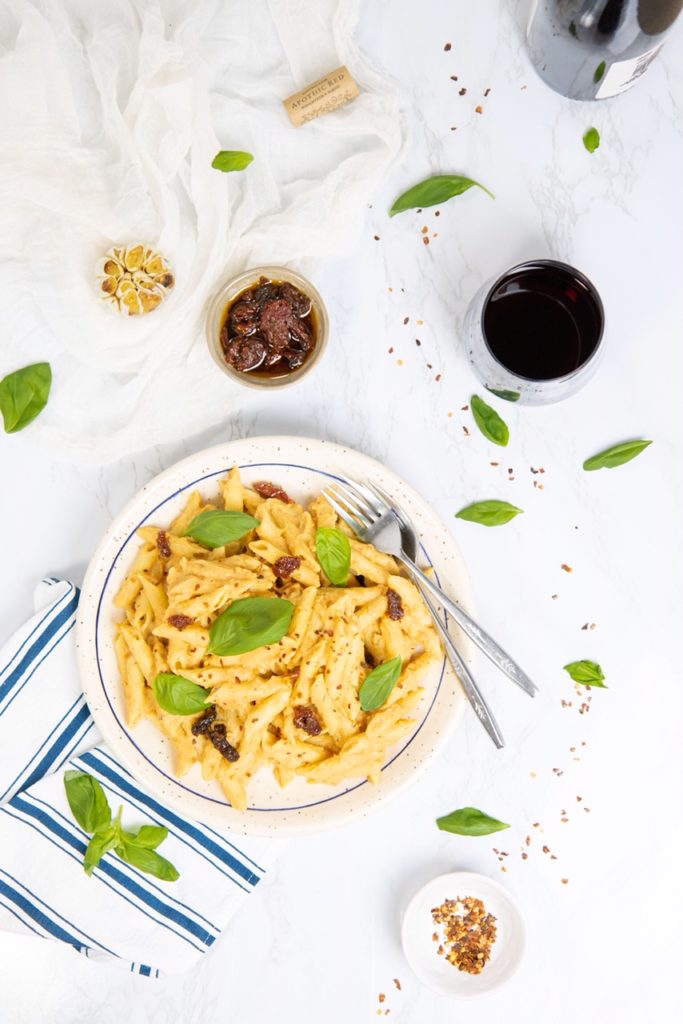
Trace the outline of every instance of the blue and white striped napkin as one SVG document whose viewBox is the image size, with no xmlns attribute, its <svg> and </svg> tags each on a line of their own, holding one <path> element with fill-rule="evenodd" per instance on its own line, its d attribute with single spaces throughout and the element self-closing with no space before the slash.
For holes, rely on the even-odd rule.
<svg viewBox="0 0 683 1024">
<path fill-rule="evenodd" d="M 74 630 L 79 591 L 72 583 L 48 578 L 39 584 L 35 597 L 36 615 L 0 650 L 0 929 L 64 941 L 93 960 L 112 959 L 127 969 L 148 977 L 185 970 L 212 946 L 243 899 L 257 885 L 281 844 L 269 840 L 235 839 L 177 815 L 141 788 L 102 743 L 81 691 L 74 650 Z M 83 871 L 82 858 L 89 838 L 74 820 L 65 797 L 63 771 L 71 767 L 88 772 L 101 782 L 114 812 L 123 804 L 123 823 L 129 829 L 148 822 L 168 827 L 169 834 L 160 852 L 178 868 L 180 880 L 164 884 L 107 853 L 90 879 Z"/>
</svg>

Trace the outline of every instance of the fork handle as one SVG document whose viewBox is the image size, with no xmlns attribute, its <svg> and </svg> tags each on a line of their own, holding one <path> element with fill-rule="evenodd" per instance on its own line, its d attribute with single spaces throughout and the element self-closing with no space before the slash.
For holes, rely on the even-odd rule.
<svg viewBox="0 0 683 1024">
<path fill-rule="evenodd" d="M 530 696 L 534 696 L 538 688 L 526 674 L 506 652 L 461 608 L 453 601 L 421 570 L 403 553 L 400 558 L 422 587 L 429 591 L 439 602 L 446 611 L 450 613 L 461 628 L 494 664 L 518 686 Z"/>
<path fill-rule="evenodd" d="M 423 599 L 432 616 L 434 623 L 441 635 L 449 658 L 458 677 L 465 694 L 476 715 L 498 749 L 504 748 L 504 740 L 499 726 L 485 699 L 479 690 L 465 663 L 454 644 L 446 625 L 443 621 L 421 585 L 420 580 L 416 579 L 416 583 L 421 591 Z"/>
</svg>

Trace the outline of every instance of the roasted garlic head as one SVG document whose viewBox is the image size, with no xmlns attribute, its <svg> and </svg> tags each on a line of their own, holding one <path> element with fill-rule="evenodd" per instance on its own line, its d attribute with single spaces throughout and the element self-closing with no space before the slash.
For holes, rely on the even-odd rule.
<svg viewBox="0 0 683 1024">
<path fill-rule="evenodd" d="M 126 247 L 112 247 L 98 264 L 97 273 L 101 298 L 111 303 L 122 315 L 135 315 L 149 313 L 158 307 L 174 284 L 174 278 L 164 257 L 158 252 L 142 244 L 137 244 Z"/>
</svg>

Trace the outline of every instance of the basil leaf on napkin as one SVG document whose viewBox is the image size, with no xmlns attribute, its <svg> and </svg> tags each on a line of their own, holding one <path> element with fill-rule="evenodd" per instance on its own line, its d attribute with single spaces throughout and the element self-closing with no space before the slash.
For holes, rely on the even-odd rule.
<svg viewBox="0 0 683 1024">
<path fill-rule="evenodd" d="M 585 659 L 564 665 L 564 670 L 567 671 L 573 681 L 584 685 L 593 686 L 601 688 L 607 688 L 604 683 L 605 678 L 606 678 L 600 665 L 594 661 Z"/>
<path fill-rule="evenodd" d="M 117 828 L 111 827 L 102 832 L 95 832 L 87 846 L 84 857 L 83 864 L 84 869 L 87 875 L 91 876 L 104 854 L 113 849 L 117 841 Z"/>
<path fill-rule="evenodd" d="M 64 784 L 68 803 L 74 817 L 83 830 L 90 833 L 101 831 L 109 826 L 111 822 L 111 809 L 103 789 L 99 782 L 89 774 L 75 770 L 69 770 L 64 773 Z"/>
<path fill-rule="evenodd" d="M 365 678 L 359 690 L 360 707 L 366 712 L 375 711 L 385 703 L 395 686 L 400 676 L 402 668 L 402 657 L 396 657 L 375 667 Z"/>
<path fill-rule="evenodd" d="M 494 443 L 500 446 L 507 446 L 509 439 L 509 429 L 498 413 L 478 396 L 475 394 L 471 396 L 470 403 L 474 419 L 481 433 Z"/>
<path fill-rule="evenodd" d="M 456 514 L 456 518 L 477 523 L 489 527 L 499 526 L 507 523 L 517 515 L 524 511 L 507 502 L 493 499 L 474 503 L 462 509 Z"/>
<path fill-rule="evenodd" d="M 592 153 L 596 151 L 600 144 L 600 136 L 598 131 L 596 128 L 592 127 L 587 130 L 583 136 L 583 142 L 584 146 L 589 153 Z"/>
<path fill-rule="evenodd" d="M 465 807 L 454 811 L 435 820 L 439 829 L 452 833 L 467 836 L 485 836 L 509 828 L 509 825 L 490 816 L 476 808 L 470 807 Z"/>
<path fill-rule="evenodd" d="M 443 203 L 451 198 L 459 195 L 474 187 L 482 189 L 493 199 L 493 195 L 485 186 L 470 178 L 458 175 L 437 175 L 429 178 L 417 184 L 402 194 L 396 199 L 389 212 L 390 217 L 409 209 L 429 207 Z"/>
<path fill-rule="evenodd" d="M 316 553 L 320 564 L 325 574 L 335 586 L 346 586 L 350 572 L 351 550 L 349 538 L 340 530 L 335 528 L 321 527 L 316 532 Z"/>
<path fill-rule="evenodd" d="M 38 416 L 48 402 L 52 378 L 50 363 L 45 362 L 28 365 L 5 376 L 0 382 L 0 411 L 3 417 L 5 433 L 13 433 L 22 430 Z"/>
<path fill-rule="evenodd" d="M 603 468 L 615 468 L 632 460 L 651 444 L 652 440 L 633 440 L 618 444 L 605 450 L 586 460 L 583 464 L 584 471 L 591 471 Z"/>
<path fill-rule="evenodd" d="M 222 150 L 217 153 L 212 162 L 212 167 L 223 172 L 243 171 L 254 159 L 253 155 L 244 151 L 230 151 Z"/>
<path fill-rule="evenodd" d="M 274 597 L 251 597 L 235 600 L 225 611 L 221 613 L 211 626 L 207 651 L 221 657 L 243 654 L 261 647 L 279 642 L 288 630 L 295 607 L 293 603 L 285 599 Z"/>
<path fill-rule="evenodd" d="M 122 832 L 125 841 L 131 842 L 140 847 L 154 850 L 168 837 L 168 829 L 162 826 L 144 825 L 139 828 L 137 833 Z"/>
<path fill-rule="evenodd" d="M 225 510 L 206 510 L 194 517 L 184 532 L 183 536 L 189 537 L 206 547 L 212 549 L 218 548 L 237 540 L 244 536 L 256 527 L 260 525 L 260 521 L 252 516 L 242 512 Z"/>
<path fill-rule="evenodd" d="M 198 684 L 184 677 L 171 673 L 158 673 L 153 682 L 153 691 L 158 704 L 165 711 L 173 715 L 190 715 L 199 713 L 211 706 L 209 691 Z"/>
<path fill-rule="evenodd" d="M 172 863 L 151 849 L 139 846 L 124 839 L 116 845 L 116 853 L 124 861 L 139 869 L 164 881 L 175 881 L 180 877 L 179 873 Z"/>
</svg>

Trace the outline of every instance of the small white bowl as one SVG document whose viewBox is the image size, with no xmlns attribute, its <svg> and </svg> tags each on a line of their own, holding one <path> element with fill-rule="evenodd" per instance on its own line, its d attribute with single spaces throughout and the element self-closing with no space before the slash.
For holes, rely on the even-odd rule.
<svg viewBox="0 0 683 1024">
<path fill-rule="evenodd" d="M 526 943 L 526 931 L 521 912 L 506 890 L 499 884 L 485 876 L 468 872 L 454 872 L 435 878 L 418 891 L 406 908 L 402 922 L 402 944 L 407 960 L 420 981 L 434 990 L 452 997 L 465 998 L 483 995 L 501 986 L 513 976 L 523 959 Z M 478 898 L 496 919 L 497 937 L 491 951 L 491 958 L 479 975 L 471 975 L 461 971 L 437 953 L 438 943 L 431 938 L 435 932 L 442 934 L 441 926 L 433 924 L 431 911 L 448 899 L 464 898 L 468 896 Z"/>
<path fill-rule="evenodd" d="M 206 323 L 206 338 L 210 353 L 217 366 L 224 374 L 242 385 L 253 388 L 279 389 L 291 386 L 303 378 L 318 364 L 326 348 L 329 334 L 329 320 L 325 305 L 318 291 L 309 280 L 289 268 L 276 266 L 261 266 L 249 270 L 230 279 L 216 294 L 209 305 Z M 220 334 L 227 307 L 240 293 L 257 284 L 261 278 L 290 283 L 310 298 L 313 308 L 317 332 L 316 342 L 313 350 L 300 368 L 279 376 L 273 377 L 253 375 L 236 370 L 227 362 L 220 340 Z"/>
</svg>

